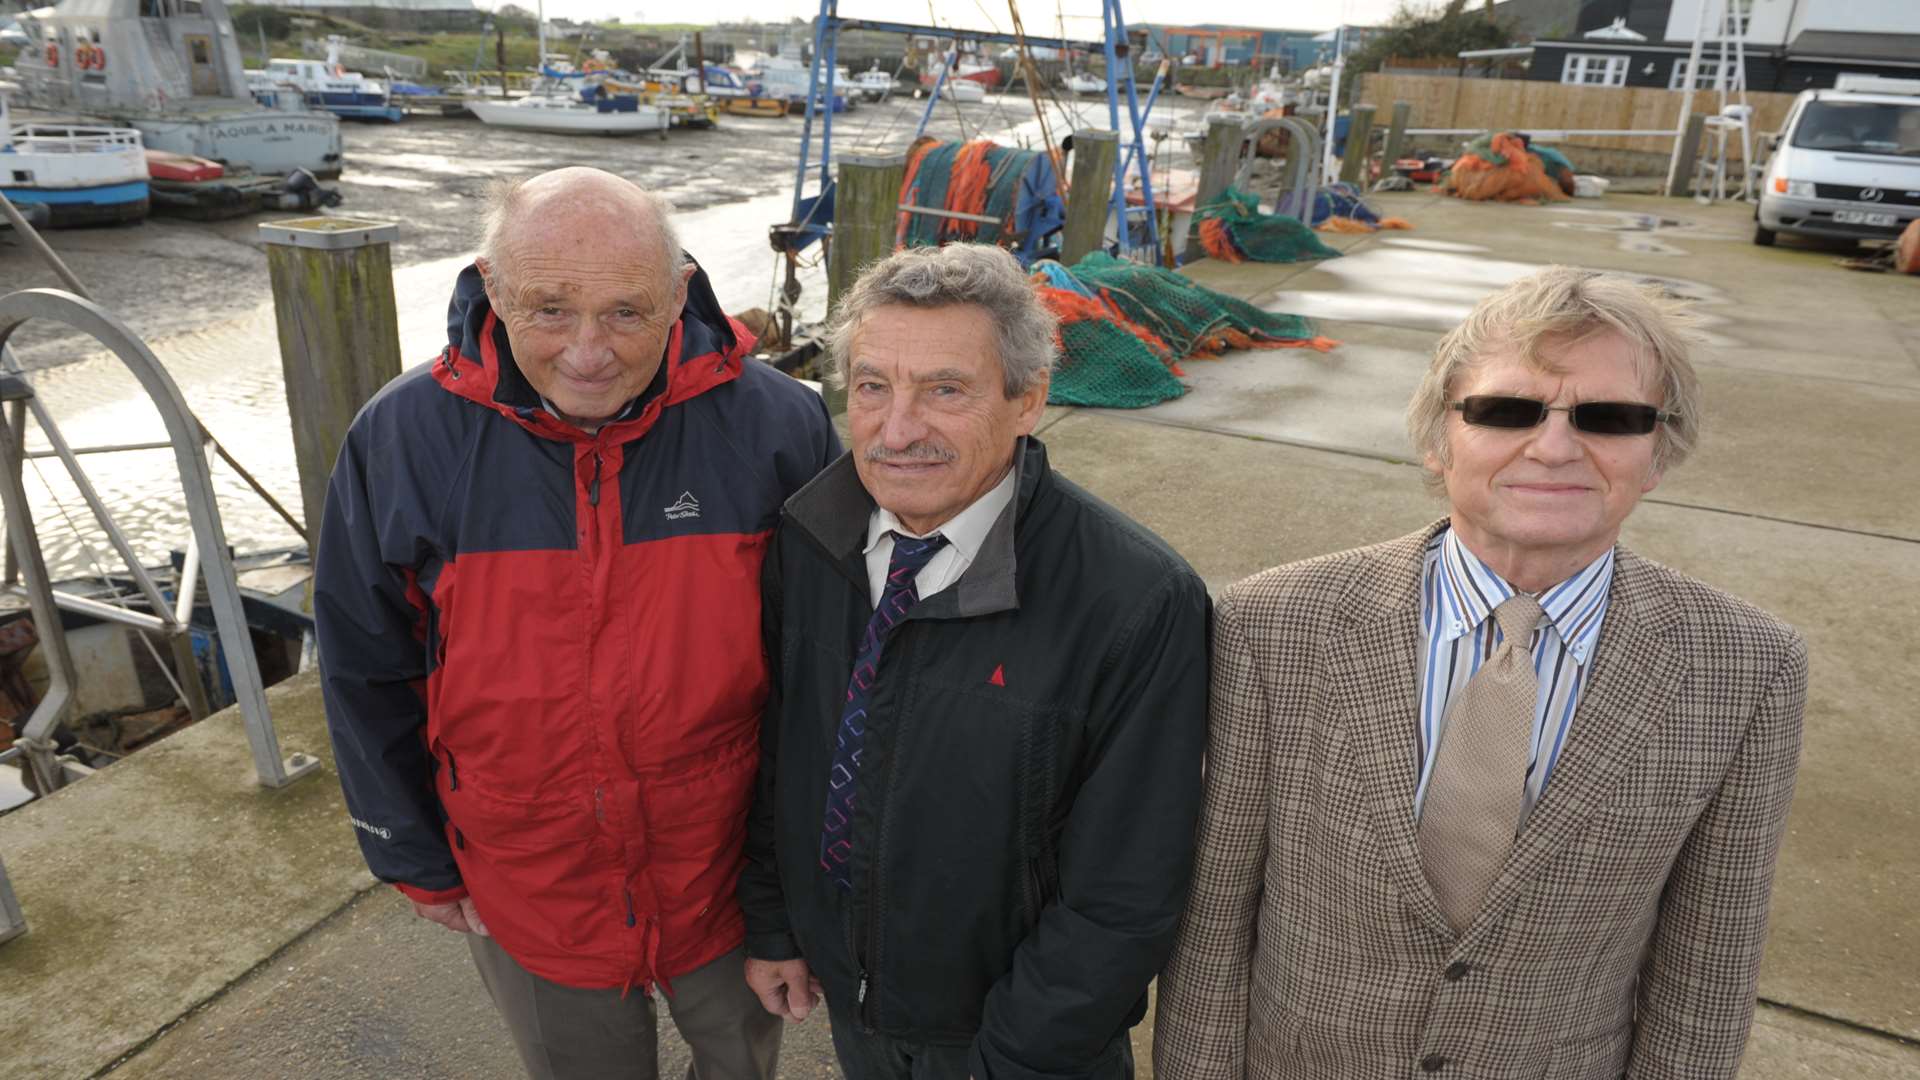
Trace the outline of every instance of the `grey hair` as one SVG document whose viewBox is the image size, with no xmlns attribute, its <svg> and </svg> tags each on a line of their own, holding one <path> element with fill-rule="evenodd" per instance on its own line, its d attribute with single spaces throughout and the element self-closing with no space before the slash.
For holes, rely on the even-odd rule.
<svg viewBox="0 0 1920 1080">
<path fill-rule="evenodd" d="M 971 304 L 983 308 L 995 326 L 1005 396 L 1011 398 L 1028 392 L 1051 372 L 1056 356 L 1056 322 L 1012 254 L 993 245 L 955 244 L 942 247 L 908 247 L 868 267 L 841 301 L 827 328 L 828 347 L 835 361 L 831 379 L 838 385 L 847 385 L 853 340 L 865 319 L 879 308 L 897 304 L 925 309 Z"/>
<path fill-rule="evenodd" d="M 487 186 L 484 198 L 478 253 L 486 262 L 496 287 L 506 279 L 502 240 L 507 227 L 525 200 L 523 193 L 527 185 L 548 173 L 512 180 L 495 180 Z M 611 174 L 604 174 L 628 184 L 641 203 L 650 211 L 664 255 L 663 272 L 670 281 L 677 276 L 686 260 L 673 219 L 675 208 L 667 198 Z"/>
<path fill-rule="evenodd" d="M 1659 407 L 1674 415 L 1656 428 L 1653 468 L 1660 473 L 1681 463 L 1695 446 L 1700 428 L 1702 399 L 1689 351 L 1696 321 L 1685 304 L 1658 287 L 1629 277 L 1555 265 L 1511 284 L 1482 300 L 1463 321 L 1440 340 L 1428 369 L 1406 412 L 1407 429 L 1416 450 L 1446 464 L 1449 459 L 1446 435 L 1449 404 L 1459 373 L 1501 351 L 1516 354 L 1536 370 L 1560 371 L 1558 356 L 1566 347 L 1602 333 L 1615 333 L 1628 343 L 1643 383 L 1655 394 Z"/>
</svg>

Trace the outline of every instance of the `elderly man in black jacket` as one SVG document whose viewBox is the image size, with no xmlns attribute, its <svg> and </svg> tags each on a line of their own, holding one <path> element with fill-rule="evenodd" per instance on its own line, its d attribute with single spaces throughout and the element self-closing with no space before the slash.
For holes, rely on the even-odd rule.
<svg viewBox="0 0 1920 1080">
<path fill-rule="evenodd" d="M 900 252 L 869 270 L 843 302 L 831 344 L 847 389 L 853 449 L 789 500 L 763 570 L 763 628 L 774 684 L 763 723 L 761 768 L 739 896 L 747 921 L 747 979 L 771 1012 L 800 1020 L 825 992 L 840 1063 L 851 1080 L 1021 1080 L 1131 1077 L 1128 1029 L 1144 1016 L 1146 987 L 1167 955 L 1188 888 L 1207 709 L 1208 593 L 1188 564 L 1151 533 L 1049 469 L 1045 448 L 1031 434 L 1044 410 L 1055 328 L 1012 257 L 993 247 L 959 245 Z"/>
</svg>

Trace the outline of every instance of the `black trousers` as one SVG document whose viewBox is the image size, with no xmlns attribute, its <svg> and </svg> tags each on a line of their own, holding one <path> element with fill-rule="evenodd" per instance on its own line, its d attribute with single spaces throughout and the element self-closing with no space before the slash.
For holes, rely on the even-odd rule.
<svg viewBox="0 0 1920 1080">
<path fill-rule="evenodd" d="M 838 1010 L 830 1010 L 833 1044 L 846 1080 L 970 1080 L 969 1047 L 925 1044 L 898 1039 L 883 1034 L 862 1032 L 857 1019 Z M 1133 1080 L 1134 1068 L 1130 1039 L 1124 1031 L 1117 1040 L 1118 1044 L 1109 1067 L 1099 1074 L 1103 1080 Z"/>
</svg>

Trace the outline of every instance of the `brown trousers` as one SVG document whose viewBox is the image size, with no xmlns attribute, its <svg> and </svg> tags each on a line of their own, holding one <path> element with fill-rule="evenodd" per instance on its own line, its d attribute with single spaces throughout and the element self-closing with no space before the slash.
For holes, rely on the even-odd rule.
<svg viewBox="0 0 1920 1080">
<path fill-rule="evenodd" d="M 624 995 L 620 989 L 578 989 L 554 983 L 526 971 L 489 937 L 468 934 L 468 944 L 483 983 L 504 1018 L 531 1080 L 658 1080 L 655 998 L 636 989 Z M 766 1011 L 744 982 L 744 949 L 737 949 L 699 969 L 672 979 L 673 994 L 662 994 L 673 1021 L 692 1053 L 686 1080 L 774 1080 L 783 1022 Z"/>
</svg>

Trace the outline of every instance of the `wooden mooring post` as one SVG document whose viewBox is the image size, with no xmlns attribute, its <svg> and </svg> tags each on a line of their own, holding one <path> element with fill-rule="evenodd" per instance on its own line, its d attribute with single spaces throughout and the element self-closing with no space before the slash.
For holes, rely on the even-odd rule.
<svg viewBox="0 0 1920 1080">
<path fill-rule="evenodd" d="M 1201 151 L 1201 168 L 1194 204 L 1196 209 L 1219 195 L 1230 185 L 1238 171 L 1245 130 L 1242 117 L 1235 115 L 1210 115 Z M 1187 262 L 1205 255 L 1197 229 L 1190 229 L 1189 236 L 1185 238 L 1183 260 Z"/>
<path fill-rule="evenodd" d="M 828 305 L 831 312 L 867 266 L 884 258 L 892 252 L 898 227 L 901 186 L 905 178 L 905 154 L 885 156 L 843 156 L 838 159 L 838 172 L 833 198 L 834 220 L 829 254 Z M 828 384 L 824 392 L 830 414 L 845 409 L 845 389 Z"/>
<path fill-rule="evenodd" d="M 1069 267 L 1087 254 L 1104 248 L 1106 230 L 1111 208 L 1111 192 L 1118 149 L 1118 133 L 1102 130 L 1077 130 L 1072 133 L 1072 165 L 1064 225 L 1061 240 L 1061 261 Z"/>
<path fill-rule="evenodd" d="M 1399 101 L 1393 105 L 1390 124 L 1384 148 L 1383 158 L 1382 177 L 1392 175 L 1394 163 L 1406 153 L 1406 138 L 1405 134 L 1410 122 L 1411 106 L 1409 102 Z"/>
<path fill-rule="evenodd" d="M 1365 168 L 1370 156 L 1370 143 L 1375 107 L 1367 104 L 1355 104 L 1349 110 L 1349 128 L 1341 160 L 1340 181 L 1352 184 L 1364 184 L 1368 182 Z"/>
<path fill-rule="evenodd" d="M 266 245 L 287 399 L 299 471 L 304 517 L 309 537 L 317 542 L 329 477 L 347 428 L 367 400 L 401 371 L 390 247 L 400 231 L 394 223 L 345 217 L 317 217 L 260 224 L 260 234 Z"/>
<path fill-rule="evenodd" d="M 1695 176 L 1698 157 L 1704 138 L 1706 117 L 1702 114 L 1696 113 L 1690 115 L 1672 161 L 1665 194 L 1670 197 L 1684 198 L 1690 195 Z"/>
</svg>

